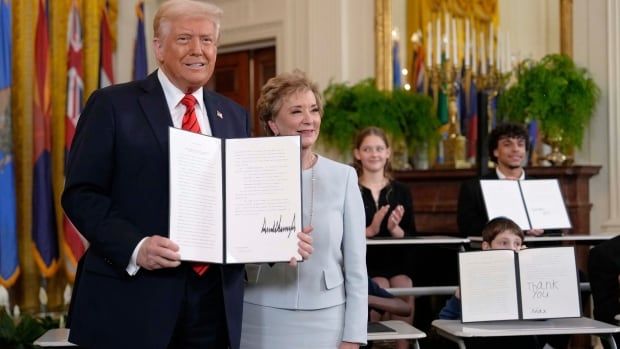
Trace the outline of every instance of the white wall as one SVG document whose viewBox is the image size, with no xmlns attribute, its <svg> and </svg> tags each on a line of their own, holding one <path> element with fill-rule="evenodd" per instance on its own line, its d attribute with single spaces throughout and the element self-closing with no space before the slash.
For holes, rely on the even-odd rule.
<svg viewBox="0 0 620 349">
<path fill-rule="evenodd" d="M 541 58 L 548 53 L 560 51 L 559 36 L 559 0 L 499 0 L 500 30 L 509 33 L 510 37 L 511 55 L 518 60 L 530 58 L 537 60 Z"/>
<path fill-rule="evenodd" d="M 136 36 L 137 20 L 135 9 L 136 2 L 127 0 L 118 1 L 117 37 L 117 49 L 115 54 L 114 71 L 116 84 L 132 80 L 133 59 L 134 41 Z M 158 0 L 145 0 L 145 26 L 147 54 L 147 58 L 149 67 L 148 72 L 153 71 L 157 65 L 153 53 L 151 43 L 153 34 L 152 31 L 152 20 L 154 12 L 158 5 Z"/>
<path fill-rule="evenodd" d="M 355 82 L 374 75 L 374 0 L 213 0 L 225 11 L 222 26 L 223 35 L 221 45 L 225 47 L 247 42 L 265 39 L 276 39 L 277 72 L 291 71 L 296 68 L 304 71 L 324 89 L 330 80 Z"/>
<path fill-rule="evenodd" d="M 586 132 L 583 148 L 577 154 L 577 162 L 602 165 L 601 172 L 590 181 L 590 197 L 593 207 L 591 214 L 591 232 L 620 232 L 620 209 L 618 202 L 620 187 L 618 174 L 620 170 L 618 159 L 620 148 L 617 137 L 620 132 L 618 121 L 618 106 L 617 102 L 620 97 L 618 86 L 620 62 L 620 36 L 618 22 L 620 15 L 620 6 L 617 0 L 575 0 L 574 5 L 574 50 L 573 55 L 577 64 L 587 68 L 601 89 L 601 94 L 597 109 Z"/>
</svg>

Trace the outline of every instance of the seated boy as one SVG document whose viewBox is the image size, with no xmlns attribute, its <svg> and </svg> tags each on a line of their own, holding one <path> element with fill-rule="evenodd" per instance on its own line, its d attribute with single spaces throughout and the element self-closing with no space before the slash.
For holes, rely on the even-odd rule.
<svg viewBox="0 0 620 349">
<path fill-rule="evenodd" d="M 482 236 L 483 240 L 482 245 L 482 250 L 497 249 L 510 249 L 517 251 L 524 247 L 523 242 L 524 238 L 524 234 L 518 225 L 511 220 L 505 217 L 497 217 L 487 223 L 482 232 Z M 439 319 L 448 319 L 452 320 L 461 318 L 461 306 L 459 289 L 457 288 L 455 295 L 450 298 L 441 310 L 439 314 Z"/>
<path fill-rule="evenodd" d="M 489 221 L 484 228 L 482 232 L 483 241 L 482 246 L 482 250 L 497 249 L 511 249 L 517 252 L 526 246 L 523 244 L 524 238 L 524 234 L 518 225 L 508 218 L 504 217 L 498 217 Z M 518 336 L 514 337 L 500 337 L 484 339 L 469 340 L 467 347 L 484 348 L 542 348 L 546 342 L 546 348 L 556 348 L 565 347 L 568 340 L 568 336 L 542 336 L 538 337 L 530 336 Z M 461 304 L 459 290 L 458 288 L 455 295 L 450 298 L 441 310 L 439 314 L 439 319 L 448 319 L 455 320 L 461 318 Z"/>
</svg>

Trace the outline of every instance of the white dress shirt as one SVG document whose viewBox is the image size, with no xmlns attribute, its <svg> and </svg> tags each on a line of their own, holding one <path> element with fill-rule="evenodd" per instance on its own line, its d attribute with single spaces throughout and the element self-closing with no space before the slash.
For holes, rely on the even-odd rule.
<svg viewBox="0 0 620 349">
<path fill-rule="evenodd" d="M 186 107 L 180 102 L 186 94 L 173 84 L 161 69 L 158 69 L 157 74 L 159 82 L 162 86 L 174 128 L 182 128 L 182 122 Z M 202 134 L 208 135 L 212 134 L 206 110 L 206 106 L 203 97 L 203 86 L 192 93 L 197 101 L 197 106 L 195 109 L 197 120 Z M 129 263 L 126 269 L 127 273 L 133 276 L 138 272 L 140 268 L 137 264 L 137 254 L 146 237 L 137 244 L 133 252 Z"/>
</svg>

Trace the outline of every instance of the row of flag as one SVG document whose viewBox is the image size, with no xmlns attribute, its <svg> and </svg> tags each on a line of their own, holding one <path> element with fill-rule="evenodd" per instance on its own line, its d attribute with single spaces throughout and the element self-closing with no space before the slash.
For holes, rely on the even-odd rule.
<svg viewBox="0 0 620 349">
<path fill-rule="evenodd" d="M 476 161 L 477 154 L 478 130 L 478 111 L 480 106 L 478 104 L 478 97 L 480 93 L 489 93 L 485 90 L 479 90 L 477 86 L 474 78 L 466 76 L 464 70 L 456 73 L 457 122 L 462 134 L 466 137 L 467 141 L 466 157 L 472 163 Z M 449 123 L 448 101 L 447 95 L 441 89 L 436 96 L 430 88 L 428 82 L 430 74 L 427 70 L 426 54 L 424 45 L 418 44 L 413 49 L 410 69 L 408 70 L 409 82 L 408 86 L 415 92 L 432 96 L 435 102 L 435 108 L 437 116 L 443 126 Z M 400 60 L 398 56 L 398 41 L 393 41 L 393 73 L 394 71 L 393 84 L 394 88 L 400 88 L 403 84 L 400 79 L 401 73 L 401 67 Z M 438 151 L 436 162 L 443 163 L 442 152 Z M 495 102 L 491 106 L 491 113 L 495 114 Z M 445 126 L 438 131 L 443 133 L 447 130 Z M 444 56 L 441 61 L 446 61 Z"/>
<path fill-rule="evenodd" d="M 481 107 L 489 119 L 488 124 L 491 129 L 502 116 L 497 114 L 498 101 L 502 96 L 504 86 L 499 87 L 499 91 L 491 91 L 483 86 L 476 86 L 475 72 L 471 75 L 466 73 L 465 69 L 457 71 L 455 83 L 457 102 L 457 121 L 460 128 L 461 134 L 465 136 L 467 141 L 466 158 L 472 165 L 478 160 L 477 147 L 480 138 L 478 134 L 479 114 Z M 422 45 L 423 34 L 419 31 L 412 36 L 413 47 L 410 70 L 407 68 L 408 82 L 401 81 L 401 65 L 399 55 L 399 43 L 397 39 L 393 40 L 393 85 L 395 89 L 404 87 L 418 93 L 432 96 L 435 102 L 435 109 L 437 113 L 437 117 L 443 125 L 447 125 L 449 121 L 448 108 L 448 98 L 441 89 L 436 93 L 429 87 L 430 73 L 427 68 L 433 65 L 433 62 L 426 62 L 430 56 L 426 51 L 430 45 Z M 527 126 L 531 143 L 531 149 L 535 149 L 539 136 L 539 128 L 537 122 L 532 120 Z M 437 152 L 436 163 L 443 163 L 442 152 L 440 148 Z M 479 96 L 487 97 L 481 100 L 490 100 L 488 105 L 479 105 Z M 438 59 L 437 66 L 441 67 L 446 60 L 443 54 Z M 439 131 L 443 137 L 447 137 L 447 127 L 443 126 Z M 481 66 L 481 72 L 484 76 L 490 69 L 486 66 Z M 464 57 L 465 64 L 459 65 L 463 67 L 468 65 L 468 57 Z M 491 25 L 490 33 L 493 37 L 493 30 Z M 475 59 L 474 53 L 473 49 L 471 58 Z M 509 71 L 505 71 L 501 74 L 511 73 Z M 468 40 L 467 33 L 468 29 L 466 29 L 466 40 Z"/>
<path fill-rule="evenodd" d="M 51 150 L 52 146 L 51 117 L 52 113 L 51 84 L 51 66 L 49 28 L 49 0 L 39 0 L 35 31 L 34 53 L 35 57 L 33 95 L 33 135 L 32 232 L 35 262 L 43 277 L 52 277 L 59 267 L 62 253 L 69 279 L 74 279 L 77 262 L 87 247 L 87 243 L 67 217 L 63 216 L 63 233 L 58 235 L 52 187 Z M 0 0 L 0 193 L 0 278 L 0 285 L 9 288 L 15 283 L 20 273 L 17 238 L 15 182 L 12 152 L 10 98 L 12 79 L 12 45 L 11 0 Z M 85 98 L 84 93 L 84 62 L 81 19 L 78 0 L 73 0 L 70 8 L 67 36 L 67 85 L 65 135 L 65 154 L 69 151 Z M 102 10 L 100 29 L 99 88 L 114 84 L 112 34 L 107 5 Z M 146 44 L 144 26 L 144 3 L 140 0 L 135 7 L 138 19 L 134 53 L 134 79 L 144 78 L 147 74 Z"/>
</svg>

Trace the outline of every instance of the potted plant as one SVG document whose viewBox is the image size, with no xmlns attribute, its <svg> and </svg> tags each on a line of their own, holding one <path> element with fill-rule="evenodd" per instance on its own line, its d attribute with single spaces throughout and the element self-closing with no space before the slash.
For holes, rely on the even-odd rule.
<svg viewBox="0 0 620 349">
<path fill-rule="evenodd" d="M 4 309 L 0 309 L 0 348 L 17 349 L 34 348 L 33 342 L 42 335 L 49 329 L 58 327 L 58 321 L 52 319 L 48 317 L 40 319 L 31 316 L 27 314 L 23 315 L 17 320 L 13 319 Z"/>
<path fill-rule="evenodd" d="M 585 69 L 576 66 L 570 57 L 559 54 L 549 54 L 538 62 L 525 61 L 517 70 L 517 82 L 502 94 L 499 101 L 499 114 L 503 118 L 513 121 L 527 123 L 533 120 L 537 120 L 546 141 L 551 144 L 555 151 L 569 151 L 582 145 L 584 131 L 587 126 L 595 108 L 600 92 L 599 88 Z M 557 159 L 552 156 L 550 160 L 562 160 L 562 156 L 557 155 Z"/>
<path fill-rule="evenodd" d="M 322 139 L 324 143 L 337 149 L 340 153 L 345 154 L 349 152 L 353 145 L 355 136 L 359 130 L 369 126 L 381 127 L 390 137 L 394 147 L 403 143 L 411 155 L 416 148 L 437 137 L 437 130 L 439 122 L 432 112 L 432 98 L 402 90 L 396 90 L 392 92 L 378 90 L 373 79 L 367 79 L 351 86 L 340 83 L 331 83 L 324 92 L 325 100 L 324 115 L 321 128 Z"/>
</svg>

